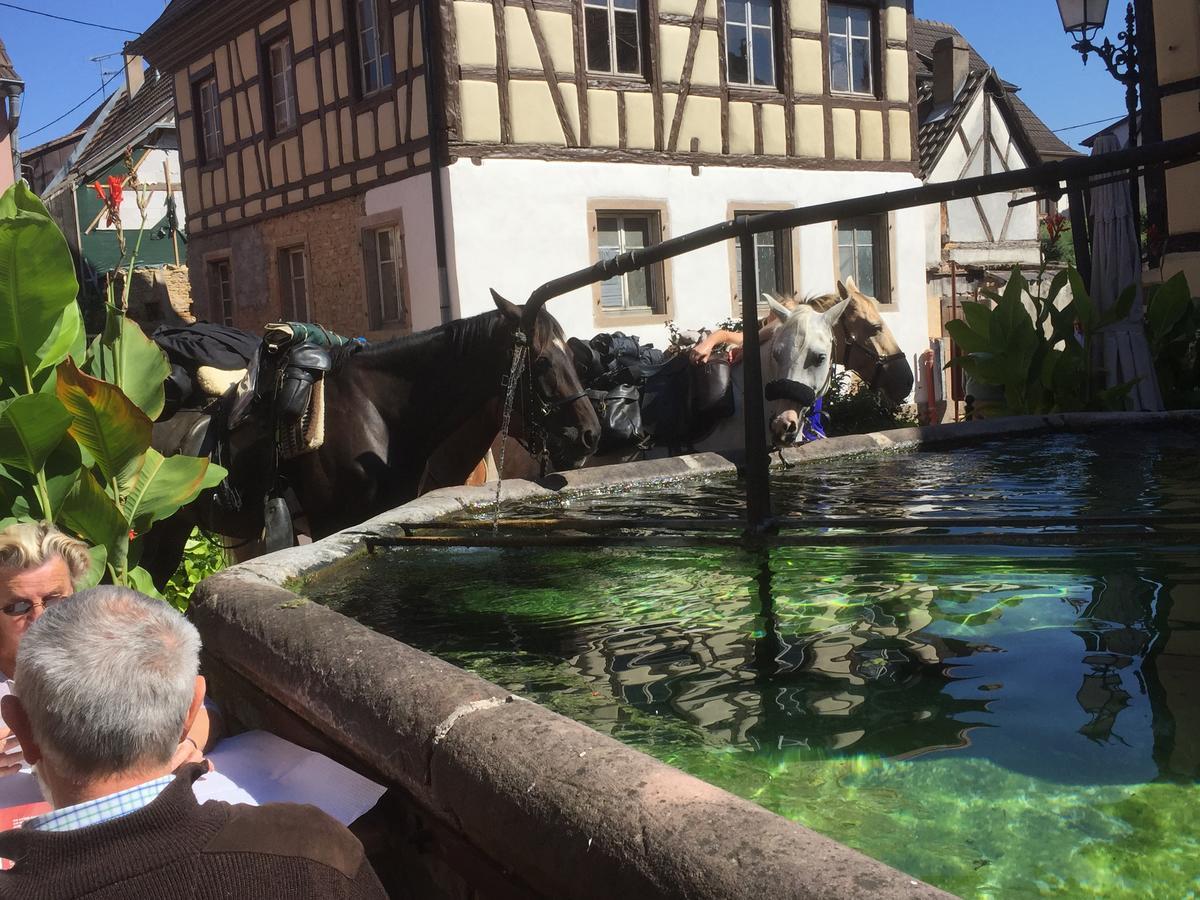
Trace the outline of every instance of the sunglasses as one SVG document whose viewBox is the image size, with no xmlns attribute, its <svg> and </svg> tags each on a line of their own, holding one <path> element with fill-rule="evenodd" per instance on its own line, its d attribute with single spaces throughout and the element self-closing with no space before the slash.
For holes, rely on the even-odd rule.
<svg viewBox="0 0 1200 900">
<path fill-rule="evenodd" d="M 41 607 L 43 610 L 65 599 L 65 596 L 49 596 L 40 601 L 35 601 L 24 599 L 16 600 L 0 607 L 0 613 L 13 618 L 24 616 L 31 612 L 36 607 Z"/>
</svg>

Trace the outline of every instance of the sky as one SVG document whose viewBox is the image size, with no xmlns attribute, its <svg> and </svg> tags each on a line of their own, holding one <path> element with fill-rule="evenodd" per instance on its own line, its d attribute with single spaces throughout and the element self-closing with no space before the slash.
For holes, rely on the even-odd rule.
<svg viewBox="0 0 1200 900">
<path fill-rule="evenodd" d="M 954 24 L 1004 79 L 1021 87 L 1021 97 L 1053 130 L 1123 116 L 1125 107 L 1124 90 L 1093 56 L 1085 68 L 1062 29 L 1055 0 L 915 0 L 917 16 Z M 102 72 L 107 76 L 119 69 L 119 57 L 94 62 L 93 57 L 119 52 L 130 35 L 52 20 L 0 6 L 0 35 L 27 87 L 21 126 L 22 144 L 27 148 L 71 131 L 101 100 L 100 88 Z M 134 31 L 145 29 L 166 5 L 160 0 L 11 0 L 17 5 Z M 1103 123 L 1062 132 L 1060 136 L 1072 145 L 1103 127 Z M 1115 39 L 1121 4 L 1113 2 L 1106 33 Z M 87 98 L 85 103 L 56 123 L 47 125 Z M 110 94 L 119 84 L 119 77 L 106 89 Z"/>
</svg>

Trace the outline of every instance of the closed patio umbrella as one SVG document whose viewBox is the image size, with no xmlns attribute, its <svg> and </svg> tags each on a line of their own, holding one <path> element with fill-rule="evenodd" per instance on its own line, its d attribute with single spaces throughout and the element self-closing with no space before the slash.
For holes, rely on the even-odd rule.
<svg viewBox="0 0 1200 900">
<path fill-rule="evenodd" d="M 1097 360 L 1105 371 L 1106 386 L 1110 387 L 1136 380 L 1127 402 L 1127 408 L 1137 411 L 1158 411 L 1164 408 L 1143 323 L 1142 268 L 1128 181 L 1122 180 L 1091 187 L 1090 194 L 1094 222 L 1092 236 L 1092 300 L 1100 312 L 1112 309 L 1121 293 L 1131 284 L 1137 286 L 1137 295 L 1129 317 L 1103 330 L 1097 342 Z M 1098 137 L 1093 146 L 1093 156 L 1119 150 L 1121 145 L 1115 136 L 1107 134 Z"/>
</svg>

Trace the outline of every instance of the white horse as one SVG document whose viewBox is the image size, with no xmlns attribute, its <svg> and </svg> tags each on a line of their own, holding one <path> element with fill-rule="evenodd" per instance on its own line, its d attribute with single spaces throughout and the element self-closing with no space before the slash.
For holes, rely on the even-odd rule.
<svg viewBox="0 0 1200 900">
<path fill-rule="evenodd" d="M 769 442 L 772 446 L 781 447 L 799 443 L 802 438 L 801 424 L 817 400 L 827 392 L 832 381 L 835 343 L 834 329 L 850 304 L 850 299 L 842 300 L 823 312 L 801 302 L 790 308 L 772 295 L 763 294 L 774 316 L 760 331 L 760 356 L 767 403 L 765 408 Z M 734 415 L 722 421 L 713 433 L 695 445 L 696 451 L 725 450 L 745 445 L 743 365 L 732 366 L 731 375 L 735 405 Z M 656 451 L 653 456 L 668 455 Z"/>
</svg>

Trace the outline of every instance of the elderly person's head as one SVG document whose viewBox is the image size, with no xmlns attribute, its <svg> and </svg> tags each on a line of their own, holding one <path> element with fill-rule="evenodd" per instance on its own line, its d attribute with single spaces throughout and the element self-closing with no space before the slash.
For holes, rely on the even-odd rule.
<svg viewBox="0 0 1200 900">
<path fill-rule="evenodd" d="M 200 638 L 194 626 L 164 603 L 125 588 L 104 586 L 81 591 L 68 603 L 52 605 L 29 629 L 22 640 L 15 679 L 17 695 L 3 698 L 3 716 L 19 738 L 27 761 L 36 766 L 40 779 L 56 806 L 104 795 L 170 772 L 172 758 L 203 703 L 204 679 L 198 676 Z"/>
<path fill-rule="evenodd" d="M 18 646 L 25 631 L 49 606 L 73 593 L 75 583 L 88 572 L 90 561 L 87 545 L 44 523 L 20 523 L 0 531 L 0 674 L 7 678 L 13 678 Z"/>
</svg>

